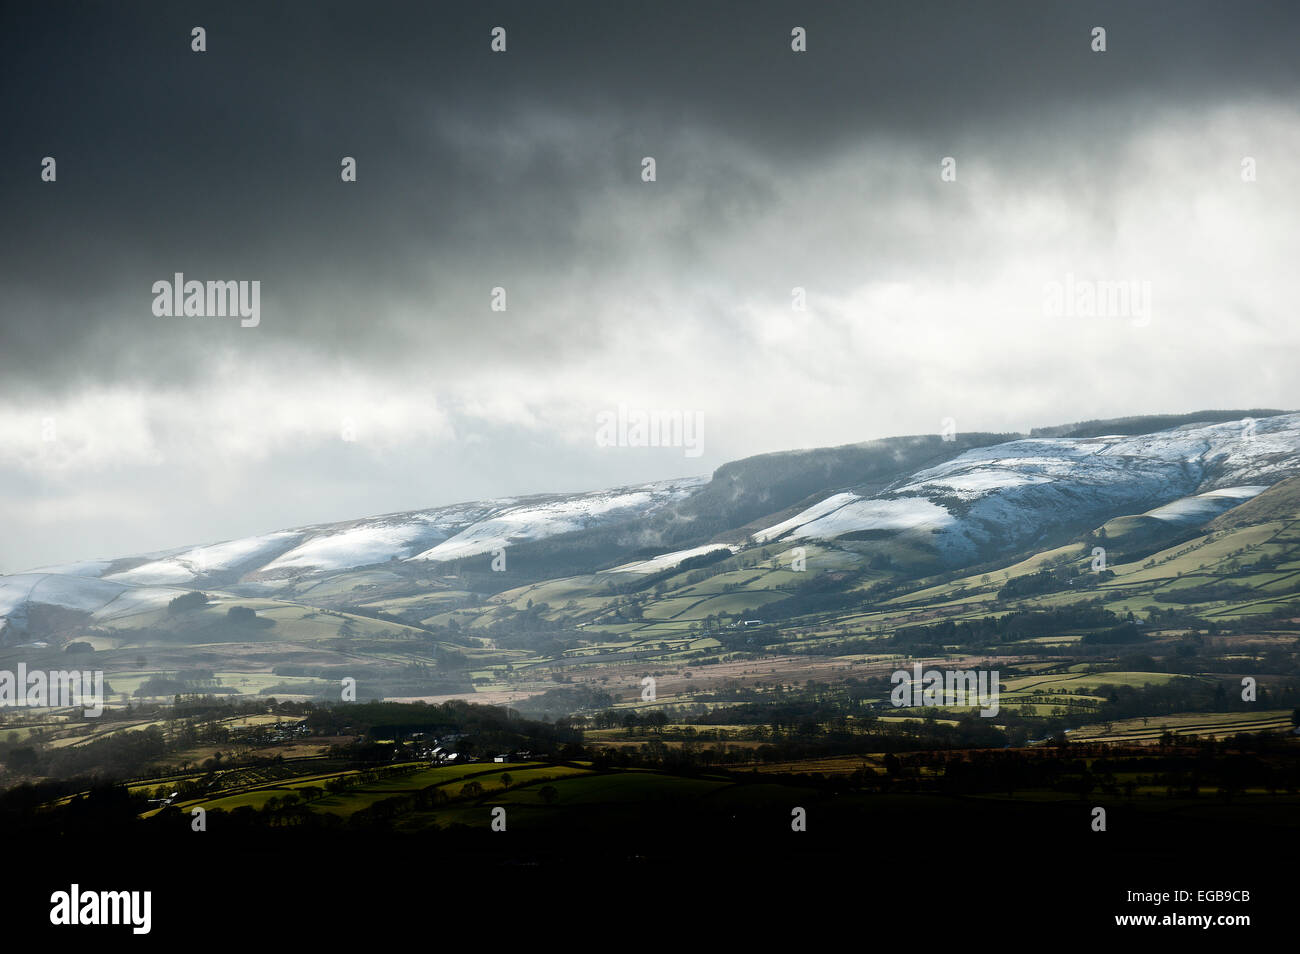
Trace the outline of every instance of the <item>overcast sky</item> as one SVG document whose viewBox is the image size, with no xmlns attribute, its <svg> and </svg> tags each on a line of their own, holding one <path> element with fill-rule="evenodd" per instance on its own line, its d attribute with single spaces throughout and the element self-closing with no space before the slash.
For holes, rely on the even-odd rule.
<svg viewBox="0 0 1300 954">
<path fill-rule="evenodd" d="M 1283 3 L 1024 3 L 544 3 L 7 5 L 0 17 L 0 236 L 0 572 L 230 538 L 273 529 L 508 494 L 586 489 L 701 473 L 753 453 L 939 430 L 949 416 L 960 430 L 1015 430 L 1090 418 L 1223 407 L 1300 407 L 1297 214 L 1300 194 L 1300 6 Z M 179 272 L 188 279 L 261 281 L 261 322 L 154 316 L 152 285 Z M 596 415 L 622 405 L 703 415 L 703 455 L 687 458 L 682 448 L 597 447 Z M 1151 291 L 1148 316 L 1061 317 L 1045 312 L 1046 288 L 1074 282 L 1134 281 Z M 356 157 L 357 182 L 340 181 L 342 157 Z M 206 28 L 207 52 L 191 51 L 191 27 Z M 506 28 L 506 52 L 490 51 L 492 27 Z M 791 51 L 793 27 L 807 29 L 807 52 Z M 507 311 L 490 310 L 493 287 L 506 288 Z M 57 181 L 41 181 L 43 157 L 56 158 Z M 656 182 L 641 181 L 644 156 L 656 158 Z M 807 311 L 792 309 L 793 287 L 806 288 Z M 1095 26 L 1106 28 L 1106 52 L 1092 51 Z M 955 181 L 941 179 L 943 157 L 956 159 Z M 1254 159 L 1257 181 L 1243 182 L 1243 158 Z"/>
</svg>

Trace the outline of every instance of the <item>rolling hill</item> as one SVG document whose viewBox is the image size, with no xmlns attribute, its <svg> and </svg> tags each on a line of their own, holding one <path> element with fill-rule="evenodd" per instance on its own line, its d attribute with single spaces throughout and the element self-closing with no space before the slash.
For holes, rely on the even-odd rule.
<svg viewBox="0 0 1300 954">
<path fill-rule="evenodd" d="M 156 673 L 205 672 L 229 691 L 318 696 L 341 671 L 362 672 L 379 694 L 411 696 L 485 692 L 536 694 L 569 665 L 584 668 L 652 658 L 678 662 L 765 644 L 735 641 L 724 627 L 763 620 L 767 645 L 794 640 L 810 651 L 837 632 L 871 639 L 941 619 L 974 620 L 1010 610 L 1055 611 L 1088 599 L 1120 614 L 1156 607 L 1223 621 L 1288 611 L 1300 576 L 1300 414 L 1278 414 L 1248 422 L 1217 412 L 1144 433 L 1128 418 L 1110 434 L 1100 421 L 1052 436 L 909 437 L 755 457 L 723 465 L 713 474 L 603 491 L 483 501 L 287 530 L 157 553 L 80 562 L 0 578 L 0 650 L 58 664 L 71 647 L 90 647 L 120 692 L 139 693 Z M 1095 573 L 1097 547 L 1107 550 L 1107 574 Z M 206 599 L 173 602 L 193 590 Z"/>
</svg>

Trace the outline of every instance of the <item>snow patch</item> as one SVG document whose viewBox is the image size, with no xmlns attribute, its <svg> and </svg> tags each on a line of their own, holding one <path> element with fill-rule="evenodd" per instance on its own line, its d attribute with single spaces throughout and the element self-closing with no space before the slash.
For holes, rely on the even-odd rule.
<svg viewBox="0 0 1300 954">
<path fill-rule="evenodd" d="M 136 585 L 188 585 L 217 573 L 230 573 L 258 559 L 283 549 L 287 545 L 301 537 L 298 533 L 284 531 L 193 548 L 163 559 L 154 561 L 104 577 L 108 580 Z"/>
<path fill-rule="evenodd" d="M 669 503 L 684 498 L 705 482 L 708 478 L 690 478 L 567 497 L 553 498 L 537 503 L 528 503 L 504 509 L 463 529 L 450 538 L 410 558 L 414 560 L 448 561 L 491 552 L 518 543 L 542 539 L 564 533 L 587 529 L 615 520 L 649 515 Z"/>
<path fill-rule="evenodd" d="M 711 544 L 663 554 L 641 561 L 637 561 L 612 568 L 602 572 L 611 573 L 626 573 L 649 574 L 669 569 L 683 560 L 724 549 L 730 549 L 726 544 Z"/>
<path fill-rule="evenodd" d="M 831 496 L 784 521 L 753 534 L 752 538 L 758 543 L 764 543 L 776 538 L 787 532 L 832 512 L 851 502 L 864 499 L 852 493 L 839 493 Z"/>
<path fill-rule="evenodd" d="M 828 539 L 848 533 L 865 530 L 881 530 L 896 531 L 938 529 L 950 526 L 955 522 L 954 517 L 946 508 L 920 497 L 904 497 L 892 499 L 863 499 L 848 504 L 831 513 L 800 526 L 796 534 L 798 538 Z"/>
<path fill-rule="evenodd" d="M 1179 499 L 1147 512 L 1145 516 L 1169 522 L 1193 524 L 1205 522 L 1266 490 L 1267 486 L 1244 486 L 1225 488 Z"/>
</svg>

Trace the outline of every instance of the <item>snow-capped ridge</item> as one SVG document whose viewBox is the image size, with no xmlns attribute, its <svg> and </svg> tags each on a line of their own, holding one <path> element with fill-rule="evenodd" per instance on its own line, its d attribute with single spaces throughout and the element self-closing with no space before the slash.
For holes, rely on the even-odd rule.
<svg viewBox="0 0 1300 954">
<path fill-rule="evenodd" d="M 833 494 L 788 519 L 751 535 L 759 544 L 773 539 L 828 539 L 859 531 L 930 529 L 938 551 L 951 558 L 969 558 L 989 547 L 1010 547 L 1037 540 L 1050 528 L 1127 513 L 1146 512 L 1158 519 L 1188 520 L 1204 512 L 1207 520 L 1300 469 L 1300 414 L 1286 414 L 1255 421 L 1183 425 L 1151 434 L 1077 438 L 1031 437 L 965 451 L 948 461 L 919 472 L 871 498 L 844 492 Z"/>
</svg>

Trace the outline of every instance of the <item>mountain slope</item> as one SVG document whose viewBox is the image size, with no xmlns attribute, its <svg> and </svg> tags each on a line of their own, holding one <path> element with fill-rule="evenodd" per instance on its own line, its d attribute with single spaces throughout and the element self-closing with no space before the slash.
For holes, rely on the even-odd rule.
<svg viewBox="0 0 1300 954">
<path fill-rule="evenodd" d="M 903 534 L 927 542 L 949 566 L 981 559 L 1098 525 L 1116 515 L 1148 512 L 1154 519 L 1174 519 L 1178 512 L 1193 523 L 1200 513 L 1206 518 L 1300 470 L 1300 415 L 1290 414 L 1263 419 L 1247 430 L 1240 422 L 1185 425 L 1151 434 L 1071 438 L 1030 438 L 967 451 L 946 462 L 920 472 L 874 496 L 843 493 L 827 497 L 793 517 L 755 533 L 756 541 L 842 538 L 856 533 Z"/>
<path fill-rule="evenodd" d="M 434 592 L 432 581 L 468 560 L 468 570 L 486 575 L 491 552 L 509 547 L 512 577 L 500 575 L 499 585 L 619 569 L 624 580 L 672 569 L 675 563 L 725 545 L 737 551 L 779 542 L 832 541 L 850 563 L 883 553 L 916 555 L 915 568 L 958 567 L 1062 541 L 1122 517 L 1156 540 L 1170 527 L 1193 529 L 1252 496 L 1247 506 L 1269 506 L 1271 485 L 1300 474 L 1300 414 L 1280 414 L 1245 425 L 1241 420 L 1188 423 L 1150 433 L 1026 438 L 976 434 L 945 441 L 937 436 L 897 438 L 833 448 L 763 455 L 723 465 L 712 475 L 578 494 L 555 494 L 477 502 L 281 531 L 226 542 L 107 561 L 91 561 L 0 578 L 0 614 L 9 642 L 25 629 L 29 605 L 57 606 L 102 621 L 134 603 L 154 608 L 188 589 L 337 606 L 355 589 L 378 590 L 385 598 Z"/>
</svg>

